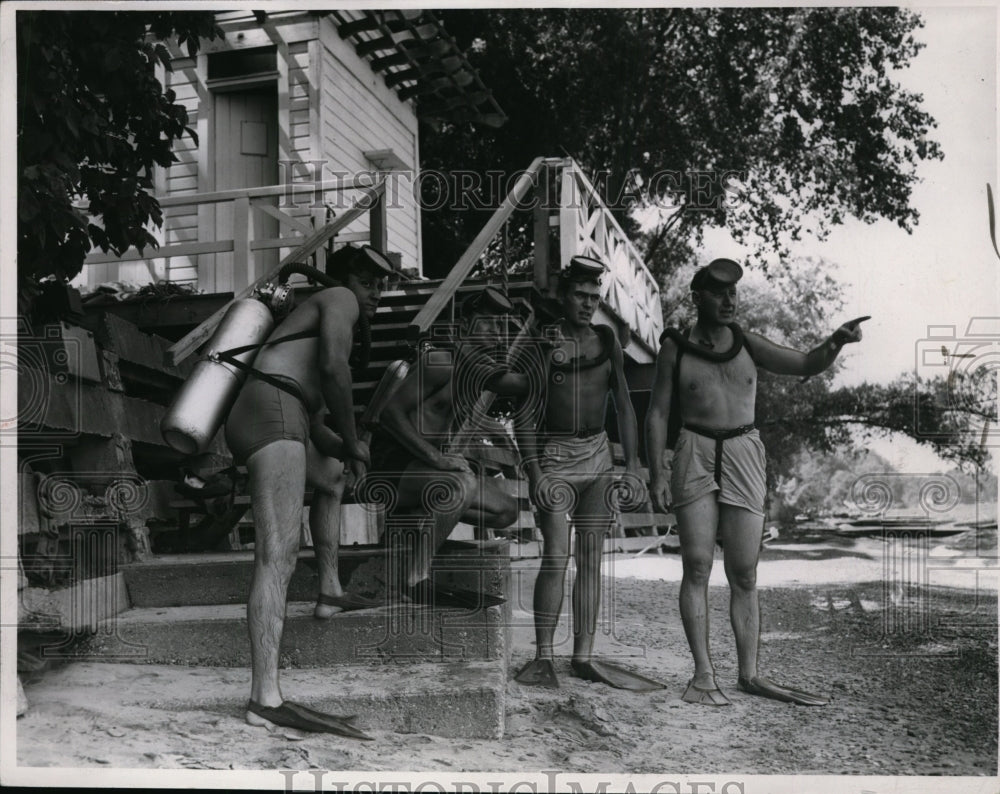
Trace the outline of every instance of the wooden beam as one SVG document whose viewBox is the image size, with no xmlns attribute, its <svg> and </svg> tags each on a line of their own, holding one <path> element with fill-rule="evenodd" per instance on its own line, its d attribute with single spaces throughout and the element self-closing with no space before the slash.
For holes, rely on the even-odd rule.
<svg viewBox="0 0 1000 794">
<path fill-rule="evenodd" d="M 549 193 L 550 169 L 546 164 L 540 168 L 538 183 L 535 193 L 536 202 L 533 210 L 534 232 L 534 283 L 537 289 L 544 294 L 547 293 L 550 252 L 549 247 L 550 232 L 549 227 Z"/>
<path fill-rule="evenodd" d="M 384 253 L 387 249 L 388 245 L 388 228 L 386 212 L 386 202 L 384 194 L 371 209 L 369 215 L 370 241 L 370 245 L 379 251 Z"/>
<path fill-rule="evenodd" d="M 233 240 L 223 240 L 212 242 L 193 242 L 162 246 L 149 253 L 141 253 L 135 250 L 128 251 L 120 257 L 108 254 L 103 254 L 88 256 L 84 261 L 84 265 L 93 265 L 114 263 L 194 255 L 198 254 L 228 252 L 233 251 Z"/>
<path fill-rule="evenodd" d="M 310 193 L 368 188 L 374 186 L 371 177 L 366 175 L 360 175 L 352 178 L 329 180 L 318 182 L 307 181 L 252 188 L 233 189 L 162 198 L 159 202 L 161 208 L 216 203 L 234 200 L 245 196 L 251 199 L 271 197 L 306 192 Z"/>
<path fill-rule="evenodd" d="M 303 218 L 292 216 L 282 212 L 275 207 L 262 201 L 256 200 L 251 202 L 254 209 L 270 216 L 276 219 L 281 223 L 287 224 L 297 229 L 305 234 L 311 234 L 316 228 L 308 221 Z"/>
<path fill-rule="evenodd" d="M 234 200 L 233 213 L 233 286 L 235 291 L 245 288 L 250 281 L 254 269 L 252 256 L 249 249 L 250 235 L 250 199 L 244 196 Z"/>
<path fill-rule="evenodd" d="M 234 301 L 250 296 L 256 287 L 276 277 L 281 268 L 290 263 L 297 262 L 309 257 L 314 251 L 334 237 L 338 232 L 361 216 L 370 209 L 370 202 L 384 196 L 385 180 L 381 178 L 373 187 L 363 189 L 364 195 L 354 200 L 352 207 L 342 215 L 304 239 L 302 243 L 279 262 L 277 266 L 234 296 Z M 209 339 L 228 308 L 227 304 L 170 348 L 166 354 L 168 364 L 176 364 L 192 353 L 202 344 Z"/>
</svg>

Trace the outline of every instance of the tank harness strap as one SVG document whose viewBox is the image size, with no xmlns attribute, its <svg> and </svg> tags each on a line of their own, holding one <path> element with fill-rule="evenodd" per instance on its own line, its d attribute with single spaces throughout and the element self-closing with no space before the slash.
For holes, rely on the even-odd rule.
<svg viewBox="0 0 1000 794">
<path fill-rule="evenodd" d="M 563 372 L 567 371 L 578 372 L 590 369 L 603 364 L 611 357 L 615 340 L 615 332 L 608 325 L 592 325 L 593 330 L 598 334 L 603 350 L 594 358 L 589 360 L 582 356 L 573 358 L 564 362 L 551 361 L 550 365 L 552 370 Z M 595 428 L 586 428 L 580 429 L 571 437 L 578 438 L 588 438 L 602 431 L 606 428 L 602 425 Z M 609 377 L 609 387 L 614 389 L 618 386 L 617 376 L 613 365 Z M 545 434 L 545 424 L 543 419 L 538 431 L 543 437 Z"/>
<path fill-rule="evenodd" d="M 693 423 L 683 423 L 683 428 L 697 434 L 715 440 L 714 469 L 714 480 L 721 488 L 722 462 L 722 456 L 724 441 L 733 438 L 750 433 L 755 429 L 755 424 L 750 424 L 730 429 L 717 429 L 709 428 Z"/>
<path fill-rule="evenodd" d="M 680 396 L 679 380 L 681 359 L 687 353 L 714 363 L 723 363 L 733 360 L 744 347 L 755 362 L 753 351 L 740 326 L 736 322 L 728 324 L 734 336 L 733 344 L 728 351 L 714 352 L 689 340 L 691 329 L 665 328 L 659 338 L 660 345 L 668 338 L 675 342 L 677 350 L 672 373 L 671 401 L 668 414 L 667 447 L 672 450 L 676 444 L 682 424 L 679 402 Z"/>
<path fill-rule="evenodd" d="M 311 330 L 306 330 L 287 335 L 264 343 L 248 345 L 223 351 L 217 351 L 210 355 L 217 359 L 233 366 L 249 375 L 291 395 L 304 403 L 304 396 L 299 388 L 293 386 L 291 382 L 253 368 L 235 357 L 249 351 L 286 342 L 318 337 L 317 331 Z"/>
</svg>

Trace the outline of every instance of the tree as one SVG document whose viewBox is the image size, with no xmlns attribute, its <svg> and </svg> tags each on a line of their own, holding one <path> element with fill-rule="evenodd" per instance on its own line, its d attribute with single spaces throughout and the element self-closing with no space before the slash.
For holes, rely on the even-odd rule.
<svg viewBox="0 0 1000 794">
<path fill-rule="evenodd" d="M 897 8 L 647 9 L 453 10 L 438 13 L 511 118 L 497 131 L 452 124 L 422 135 L 421 152 L 424 168 L 516 171 L 537 155 L 572 154 L 605 190 L 609 203 L 628 232 L 639 238 L 627 207 L 643 203 L 665 207 L 661 221 L 640 240 L 648 265 L 661 277 L 689 259 L 706 225 L 727 226 L 738 241 L 758 244 L 758 251 L 784 252 L 787 242 L 810 232 L 820 237 L 849 215 L 867 222 L 886 217 L 909 231 L 919 216 L 909 202 L 919 160 L 941 158 L 940 146 L 928 137 L 936 122 L 919 107 L 922 98 L 893 82 L 892 72 L 906 67 L 921 47 L 912 34 L 923 24 L 915 13 Z M 425 260 L 449 267 L 482 224 L 481 211 L 425 212 Z"/>
<path fill-rule="evenodd" d="M 92 245 L 119 255 L 131 247 L 157 246 L 147 224 L 162 224 L 159 202 L 151 195 L 153 166 L 166 167 L 177 160 L 171 149 L 174 141 L 186 134 L 197 140 L 184 108 L 155 76 L 156 63 L 170 69 L 171 59 L 164 40 L 173 37 L 193 55 L 199 50 L 199 37 L 212 38 L 223 35 L 209 12 L 18 11 L 16 15 L 18 86 L 18 266 L 22 284 L 50 276 L 67 280 L 78 274 Z"/>
</svg>

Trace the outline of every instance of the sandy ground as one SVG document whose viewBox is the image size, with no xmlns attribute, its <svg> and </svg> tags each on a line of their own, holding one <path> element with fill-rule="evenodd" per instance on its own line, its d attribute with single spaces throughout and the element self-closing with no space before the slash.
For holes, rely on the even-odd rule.
<svg viewBox="0 0 1000 794">
<path fill-rule="evenodd" d="M 680 560 L 673 554 L 608 557 L 604 615 L 597 644 L 599 655 L 628 665 L 667 684 L 663 691 L 644 694 L 623 692 L 570 677 L 567 657 L 558 661 L 562 688 L 543 691 L 508 681 L 506 735 L 501 741 L 463 740 L 371 730 L 377 742 L 362 743 L 327 735 L 295 737 L 252 728 L 242 721 L 242 699 L 224 708 L 180 711 L 135 705 L 134 694 L 148 684 L 163 690 L 209 688 L 216 682 L 249 681 L 248 671 L 79 662 L 23 678 L 31 708 L 17 723 L 17 762 L 20 767 L 82 767 L 95 769 L 300 770 L 307 786 L 314 786 L 304 770 L 412 770 L 454 775 L 463 771 L 601 773 L 785 775 L 802 774 L 992 776 L 997 774 L 997 579 L 995 531 L 987 547 L 964 534 L 933 544 L 917 567 L 905 568 L 881 539 L 787 539 L 764 550 L 759 575 L 763 616 L 761 670 L 776 680 L 830 695 L 833 703 L 823 708 L 798 707 L 744 695 L 735 689 L 736 660 L 728 618 L 728 594 L 718 557 L 710 594 L 711 642 L 719 680 L 734 704 L 722 710 L 688 704 L 679 699 L 692 669 L 677 610 Z M 528 606 L 537 560 L 515 563 L 514 646 L 510 675 L 533 655 L 533 634 Z M 921 587 L 902 588 L 903 576 L 924 580 Z M 559 630 L 568 652 L 569 630 L 565 616 Z M 984 778 L 971 791 L 994 785 Z"/>
</svg>

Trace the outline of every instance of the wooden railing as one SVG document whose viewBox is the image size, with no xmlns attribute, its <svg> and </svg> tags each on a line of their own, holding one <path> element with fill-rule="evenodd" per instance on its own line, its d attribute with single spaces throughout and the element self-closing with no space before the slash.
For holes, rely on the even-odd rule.
<svg viewBox="0 0 1000 794">
<path fill-rule="evenodd" d="M 592 255 L 607 264 L 610 272 L 602 281 L 602 307 L 614 324 L 628 326 L 633 344 L 625 349 L 636 358 L 648 363 L 656 352 L 663 325 L 659 286 L 637 251 L 577 163 L 571 159 L 536 158 L 521 176 L 501 205 L 465 251 L 439 288 L 410 324 L 410 333 L 417 336 L 427 331 L 454 298 L 456 291 L 468 277 L 490 243 L 532 189 L 534 189 L 534 282 L 542 292 L 551 292 L 553 274 L 574 255 Z M 558 229 L 558 260 L 550 265 L 550 231 L 553 227 Z"/>
<path fill-rule="evenodd" d="M 559 211 L 560 259 L 564 264 L 574 255 L 592 256 L 609 265 L 610 273 L 602 282 L 602 302 L 621 319 L 649 352 L 655 353 L 663 324 L 659 285 L 644 263 L 643 259 L 577 163 L 571 159 L 565 159 L 559 167 Z"/>
<path fill-rule="evenodd" d="M 290 263 L 304 261 L 314 254 L 322 250 L 323 246 L 343 229 L 367 212 L 370 212 L 373 205 L 382 206 L 385 189 L 385 178 L 373 185 L 361 188 L 362 195 L 355 200 L 352 207 L 340 216 L 311 233 L 307 238 L 296 238 L 300 243 L 272 269 L 234 295 L 233 301 L 249 296 L 257 286 L 275 278 L 281 268 Z M 231 304 L 227 304 L 167 350 L 168 363 L 175 364 L 185 358 L 210 337 Z"/>
<path fill-rule="evenodd" d="M 260 270 L 255 261 L 257 253 L 297 247 L 320 226 L 324 224 L 326 211 L 322 198 L 329 192 L 361 191 L 361 201 L 366 201 L 367 193 L 377 182 L 369 175 L 342 180 L 328 180 L 321 183 L 302 182 L 245 189 L 236 189 L 161 198 L 159 204 L 169 223 L 171 210 L 184 209 L 198 213 L 215 208 L 230 207 L 232 212 L 231 237 L 204 241 L 171 243 L 140 253 L 133 249 L 119 257 L 112 254 L 94 253 L 85 258 L 84 266 L 144 262 L 154 281 L 167 275 L 158 273 L 155 263 L 173 258 L 232 253 L 232 290 L 239 293 L 255 280 Z M 368 202 L 369 229 L 340 235 L 342 242 L 369 242 L 380 250 L 386 250 L 385 202 Z M 279 237 L 262 238 L 253 231 L 269 219 L 278 222 Z M 309 215 L 284 213 L 275 203 L 280 196 L 296 208 L 308 207 L 313 211 Z M 324 251 L 317 249 L 317 267 L 323 268 Z M 281 225 L 299 233 L 281 236 Z M 199 232 L 204 235 L 204 221 L 199 217 Z M 353 221 L 365 213 L 352 214 Z M 223 235 L 229 230 L 225 224 Z"/>
</svg>

